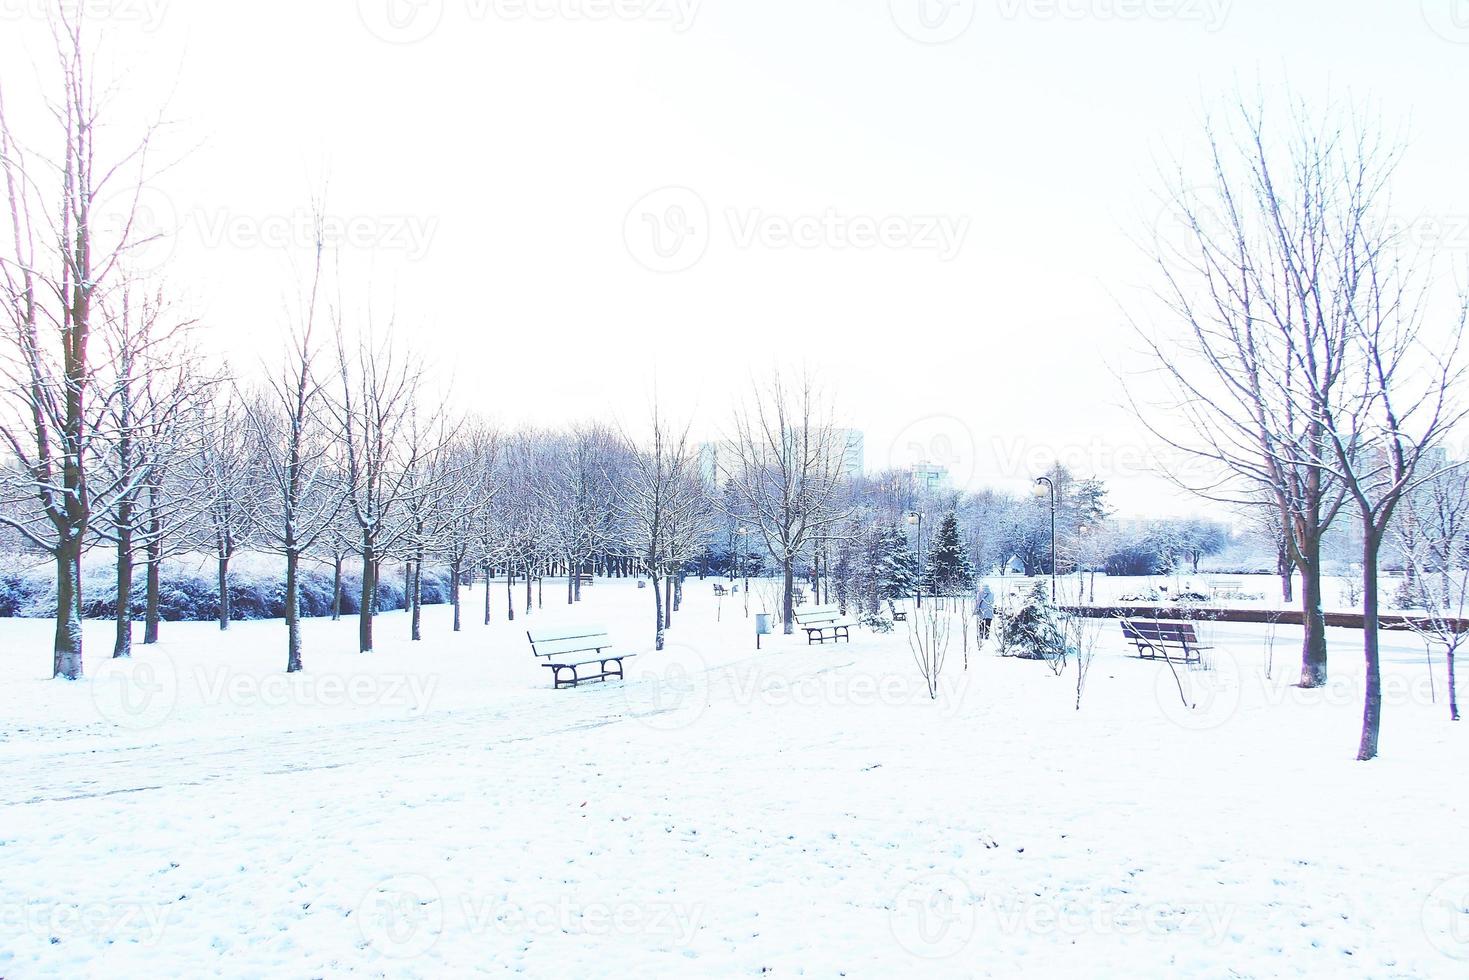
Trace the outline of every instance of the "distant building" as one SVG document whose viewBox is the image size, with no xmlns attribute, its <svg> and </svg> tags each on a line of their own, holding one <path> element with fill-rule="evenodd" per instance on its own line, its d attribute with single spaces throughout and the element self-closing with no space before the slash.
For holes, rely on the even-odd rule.
<svg viewBox="0 0 1469 980">
<path fill-rule="evenodd" d="M 935 493 L 942 492 L 948 489 L 950 481 L 948 468 L 940 465 L 928 463 L 916 463 L 910 469 L 910 482 L 914 493 Z"/>
<path fill-rule="evenodd" d="M 839 428 L 834 430 L 834 435 L 842 453 L 841 471 L 844 476 L 850 479 L 860 479 L 865 473 L 865 457 L 864 453 L 865 437 L 861 430 Z"/>
</svg>

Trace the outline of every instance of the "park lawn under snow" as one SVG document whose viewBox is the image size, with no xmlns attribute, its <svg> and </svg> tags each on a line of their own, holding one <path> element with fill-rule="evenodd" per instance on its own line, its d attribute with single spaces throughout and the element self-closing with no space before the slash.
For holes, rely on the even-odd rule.
<svg viewBox="0 0 1469 980">
<path fill-rule="evenodd" d="M 1333 687 L 1312 693 L 1292 689 L 1299 631 L 1276 631 L 1273 679 L 1265 678 L 1266 627 L 1214 626 L 1216 670 L 1185 675 L 1188 710 L 1166 665 L 1131 658 L 1108 622 L 1080 712 L 1074 709 L 1074 673 L 971 651 L 967 671 L 956 631 L 937 701 L 930 701 L 901 631 L 822 647 L 778 635 L 758 653 L 738 595 L 716 604 L 709 582 L 690 581 L 665 653 L 650 652 L 650 592 L 600 580 L 572 610 L 552 581 L 530 624 L 598 623 L 632 651 L 628 681 L 554 692 L 496 591 L 493 626 L 479 626 L 471 595 L 464 633 L 449 633 L 447 608 L 426 610 L 423 643 L 409 643 L 403 614 L 381 617 L 377 653 L 355 653 L 355 621 L 307 623 L 305 673 L 286 679 L 280 623 L 164 624 L 164 642 L 121 667 L 104 660 L 111 623 L 87 623 L 88 682 L 50 681 L 47 623 L 0 621 L 0 976 L 435 976 L 521 972 L 534 976 L 803 975 L 1452 976 L 1469 970 L 1463 894 L 1468 873 L 1464 736 L 1447 718 L 1440 660 L 1431 697 L 1423 647 L 1412 636 L 1388 635 L 1388 693 L 1380 760 L 1354 763 L 1360 713 L 1360 634 L 1332 632 Z"/>
</svg>

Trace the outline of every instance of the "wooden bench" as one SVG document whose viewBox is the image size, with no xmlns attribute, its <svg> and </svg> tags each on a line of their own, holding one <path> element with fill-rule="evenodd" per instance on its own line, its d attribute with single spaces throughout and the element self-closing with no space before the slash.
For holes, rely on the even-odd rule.
<svg viewBox="0 0 1469 980">
<path fill-rule="evenodd" d="M 1169 651 L 1174 650 L 1181 652 L 1183 663 L 1201 663 L 1201 651 L 1213 648 L 1199 644 L 1194 624 L 1186 622 L 1151 621 L 1134 619 L 1120 621 L 1124 636 L 1135 644 L 1141 658 L 1174 660 Z"/>
<path fill-rule="evenodd" d="M 906 610 L 901 610 L 893 600 L 889 600 L 889 604 L 893 622 L 907 622 L 907 617 Z"/>
<path fill-rule="evenodd" d="M 715 596 L 724 596 L 728 595 L 728 591 L 724 585 L 720 583 L 714 583 L 713 590 Z"/>
<path fill-rule="evenodd" d="M 1212 582 L 1211 591 L 1215 597 L 1226 596 L 1238 596 L 1243 590 L 1243 584 L 1241 579 L 1217 579 Z"/>
<path fill-rule="evenodd" d="M 608 655 L 604 652 L 613 646 L 610 636 L 605 629 L 590 627 L 563 627 L 527 631 L 533 655 L 544 660 L 546 666 L 553 670 L 554 688 L 574 687 L 581 683 L 623 677 L 623 660 L 632 658 L 635 654 Z M 595 664 L 600 668 L 596 674 L 580 675 L 579 668 Z M 565 671 L 571 672 L 569 678 L 562 678 Z M 609 669 L 609 665 L 615 665 L 615 669 Z"/>
<path fill-rule="evenodd" d="M 852 624 L 841 614 L 839 606 L 834 605 L 799 608 L 794 613 L 796 625 L 806 631 L 808 636 L 808 645 L 815 642 L 826 643 L 828 630 L 831 640 L 845 639 L 850 642 L 850 628 Z"/>
</svg>

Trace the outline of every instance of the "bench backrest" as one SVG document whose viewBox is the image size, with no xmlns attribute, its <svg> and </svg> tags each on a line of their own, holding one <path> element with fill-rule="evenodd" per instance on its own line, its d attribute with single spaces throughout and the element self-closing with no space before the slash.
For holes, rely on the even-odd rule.
<svg viewBox="0 0 1469 980">
<path fill-rule="evenodd" d="M 1136 620 L 1122 620 L 1121 624 L 1124 634 L 1128 639 L 1181 644 L 1198 644 L 1194 624 L 1185 622 L 1171 622 Z"/>
<path fill-rule="evenodd" d="M 563 627 L 528 630 L 527 634 L 534 656 L 549 657 L 608 648 L 612 646 L 611 638 L 604 627 Z"/>
<path fill-rule="evenodd" d="M 797 622 L 803 625 L 808 624 L 816 624 L 833 621 L 841 618 L 840 606 L 835 605 L 821 606 L 806 607 L 796 610 L 794 615 Z"/>
</svg>

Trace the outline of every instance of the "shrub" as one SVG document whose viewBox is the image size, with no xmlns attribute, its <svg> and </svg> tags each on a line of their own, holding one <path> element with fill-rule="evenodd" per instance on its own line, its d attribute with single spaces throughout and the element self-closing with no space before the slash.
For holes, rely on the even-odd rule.
<svg viewBox="0 0 1469 980">
<path fill-rule="evenodd" d="M 1038 581 L 1023 598 L 1020 606 L 1012 611 L 1006 610 L 996 617 L 996 632 L 1001 654 L 1022 659 L 1053 661 L 1065 659 L 1066 653 L 1066 641 L 1048 597 L 1047 587 Z"/>
</svg>

